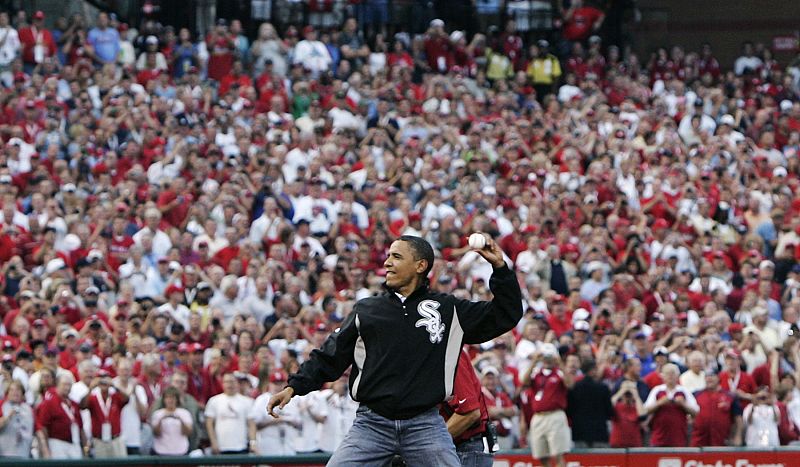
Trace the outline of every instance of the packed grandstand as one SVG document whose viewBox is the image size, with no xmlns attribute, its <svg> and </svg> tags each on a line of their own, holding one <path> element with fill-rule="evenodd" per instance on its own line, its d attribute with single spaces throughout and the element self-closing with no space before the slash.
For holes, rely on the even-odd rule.
<svg viewBox="0 0 800 467">
<path fill-rule="evenodd" d="M 52 20 L 39 11 L 0 12 L 0 138 L 0 258 L 1 280 L 0 456 L 117 457 L 130 454 L 245 453 L 284 455 L 335 450 L 355 416 L 357 404 L 348 397 L 346 376 L 325 389 L 292 401 L 278 422 L 266 416 L 266 402 L 351 311 L 356 300 L 383 292 L 384 262 L 391 241 L 404 234 L 424 236 L 438 254 L 429 286 L 465 299 L 487 300 L 492 267 L 466 244 L 470 232 L 485 232 L 500 244 L 522 285 L 525 315 L 514 331 L 469 350 L 503 448 L 527 447 L 529 421 L 545 394 L 530 389 L 543 353 L 556 346 L 560 371 L 577 381 L 566 398 L 572 441 L 576 447 L 703 446 L 776 446 L 800 440 L 800 262 L 800 202 L 795 198 L 800 172 L 800 61 L 779 63 L 765 45 L 746 43 L 734 63 L 720 63 L 708 44 L 659 50 L 643 58 L 604 28 L 604 11 L 575 1 L 555 14 L 556 35 L 519 31 L 513 16 L 470 33 L 434 17 L 418 31 L 386 29 L 381 8 L 349 10 L 304 23 L 254 24 L 249 38 L 237 18 L 215 18 L 202 35 L 145 18 L 133 26 L 105 13 Z"/>
</svg>

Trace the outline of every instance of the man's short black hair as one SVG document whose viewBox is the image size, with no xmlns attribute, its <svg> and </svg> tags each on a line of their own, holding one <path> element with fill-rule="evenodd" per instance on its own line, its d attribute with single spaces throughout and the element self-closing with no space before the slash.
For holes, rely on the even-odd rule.
<svg viewBox="0 0 800 467">
<path fill-rule="evenodd" d="M 417 236 L 403 235 L 398 238 L 398 241 L 403 241 L 409 244 L 410 247 L 413 252 L 415 260 L 426 260 L 428 264 L 423 276 L 427 278 L 433 266 L 435 258 L 433 249 L 429 242 L 422 238 Z"/>
</svg>

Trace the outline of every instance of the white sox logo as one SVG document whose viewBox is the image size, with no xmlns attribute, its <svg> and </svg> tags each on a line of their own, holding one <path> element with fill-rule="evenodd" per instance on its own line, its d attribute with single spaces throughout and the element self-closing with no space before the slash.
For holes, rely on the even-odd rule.
<svg viewBox="0 0 800 467">
<path fill-rule="evenodd" d="M 430 336 L 429 335 L 430 342 L 435 344 L 441 342 L 445 329 L 445 324 L 441 322 L 441 314 L 437 311 L 441 304 L 438 302 L 431 300 L 423 300 L 418 306 L 417 312 L 424 318 L 418 320 L 415 325 L 417 327 L 425 327 Z"/>
</svg>

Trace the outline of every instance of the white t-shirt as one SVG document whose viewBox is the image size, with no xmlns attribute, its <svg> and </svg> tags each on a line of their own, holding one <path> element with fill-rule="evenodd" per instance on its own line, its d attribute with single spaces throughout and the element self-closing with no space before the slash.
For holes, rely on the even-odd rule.
<svg viewBox="0 0 800 467">
<path fill-rule="evenodd" d="M 359 404 L 346 394 L 342 396 L 338 395 L 331 389 L 327 389 L 320 392 L 321 399 L 327 406 L 327 417 L 321 428 L 324 435 L 320 440 L 320 450 L 327 452 L 334 452 L 342 441 L 353 424 Z"/>
<path fill-rule="evenodd" d="M 223 393 L 210 398 L 205 409 L 205 416 L 214 419 L 214 427 L 220 451 L 242 451 L 248 448 L 247 416 L 251 409 L 254 400 L 240 394 L 229 396 Z"/>
<path fill-rule="evenodd" d="M 187 453 L 189 448 L 189 438 L 183 434 L 182 427 L 182 423 L 191 426 L 193 425 L 192 416 L 188 410 L 178 407 L 172 415 L 168 417 L 168 412 L 163 408 L 154 412 L 151 417 L 151 426 L 156 427 L 161 420 L 161 435 L 154 438 L 153 447 L 156 453 L 160 455 L 183 455 Z"/>
<path fill-rule="evenodd" d="M 314 420 L 312 413 L 318 417 L 327 417 L 327 406 L 324 400 L 320 396 L 320 392 L 314 392 L 304 396 L 297 398 L 298 406 L 298 410 L 302 424 L 300 436 L 295 438 L 295 450 L 299 453 L 304 453 L 318 451 L 320 448 L 320 439 L 323 433 L 322 428 L 323 424 Z"/>
<path fill-rule="evenodd" d="M 147 405 L 147 396 L 143 387 L 135 382 L 132 378 L 129 384 L 135 384 L 135 389 L 128 402 L 122 409 L 120 418 L 121 422 L 121 431 L 120 435 L 127 447 L 137 448 L 141 446 L 141 428 L 142 424 L 136 404 L 135 398 L 138 398 L 140 403 L 146 407 Z M 115 384 L 121 385 L 120 381 L 115 379 Z"/>
<path fill-rule="evenodd" d="M 89 393 L 89 388 L 85 383 L 78 381 L 72 385 L 69 395 L 68 394 L 69 399 L 78 404 L 80 404 L 81 400 Z M 91 415 L 88 409 L 84 409 L 80 411 L 82 420 L 83 428 L 87 438 L 88 439 L 92 437 Z"/>
<path fill-rule="evenodd" d="M 295 441 L 299 435 L 296 425 L 300 423 L 300 416 L 297 402 L 298 398 L 294 398 L 281 410 L 279 419 L 274 419 L 267 413 L 267 405 L 272 394 L 263 392 L 254 402 L 248 415 L 248 419 L 252 420 L 257 424 L 265 422 L 272 422 L 271 424 L 257 431 L 256 440 L 256 451 L 258 455 L 282 455 L 287 456 L 296 454 Z"/>
</svg>

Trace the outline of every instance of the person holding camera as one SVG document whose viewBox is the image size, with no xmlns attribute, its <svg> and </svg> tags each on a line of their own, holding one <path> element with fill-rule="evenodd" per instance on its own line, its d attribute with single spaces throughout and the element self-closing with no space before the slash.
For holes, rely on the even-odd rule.
<svg viewBox="0 0 800 467">
<path fill-rule="evenodd" d="M 150 423 L 153 428 L 154 439 L 153 444 L 154 454 L 162 456 L 173 455 L 178 456 L 185 455 L 189 452 L 190 444 L 190 437 L 194 429 L 192 416 L 190 412 L 181 406 L 181 392 L 173 386 L 166 388 L 162 396 L 163 407 L 153 412 L 150 419 Z"/>
<path fill-rule="evenodd" d="M 685 447 L 687 443 L 687 436 L 688 428 L 687 415 L 695 416 L 699 411 L 699 407 L 692 393 L 678 384 L 680 372 L 677 365 L 669 363 L 662 367 L 661 373 L 664 384 L 654 387 L 650 392 L 644 405 L 647 414 L 653 414 L 650 425 L 651 429 L 651 447 Z"/>
<path fill-rule="evenodd" d="M 631 448 L 644 446 L 640 422 L 646 414 L 636 381 L 623 379 L 616 393 L 612 395 L 611 401 L 614 411 L 612 418 L 611 430 L 609 442 L 611 448 Z"/>
<path fill-rule="evenodd" d="M 3 400 L 0 404 L 0 457 L 14 457 L 29 458 L 30 454 L 34 431 L 34 416 L 32 408 L 24 401 L 24 386 L 19 380 L 13 380 L 7 387 Z"/>
<path fill-rule="evenodd" d="M 129 402 L 129 395 L 114 385 L 110 374 L 105 370 L 99 370 L 89 386 L 89 391 L 82 399 L 80 403 L 81 409 L 88 410 L 91 418 L 91 428 L 95 458 L 115 458 L 127 456 L 127 450 L 124 440 L 120 437 L 121 429 L 121 414 L 123 407 Z"/>
<path fill-rule="evenodd" d="M 528 440 L 534 458 L 538 459 L 544 466 L 557 466 L 561 467 L 565 465 L 564 454 L 569 451 L 572 443 L 572 434 L 568 423 L 566 414 L 568 390 L 574 387 L 575 379 L 575 374 L 568 370 L 562 371 L 559 367 L 561 362 L 558 350 L 554 344 L 545 342 L 534 356 L 534 368 L 539 368 L 531 374 L 529 392 L 532 396 L 530 404 L 534 415 L 529 422 Z"/>
<path fill-rule="evenodd" d="M 753 399 L 751 404 L 745 407 L 743 414 L 743 420 L 746 427 L 745 440 L 745 445 L 748 447 L 766 448 L 780 446 L 778 425 L 780 418 L 780 413 L 773 395 L 768 386 L 761 386 L 758 390 Z"/>
</svg>

